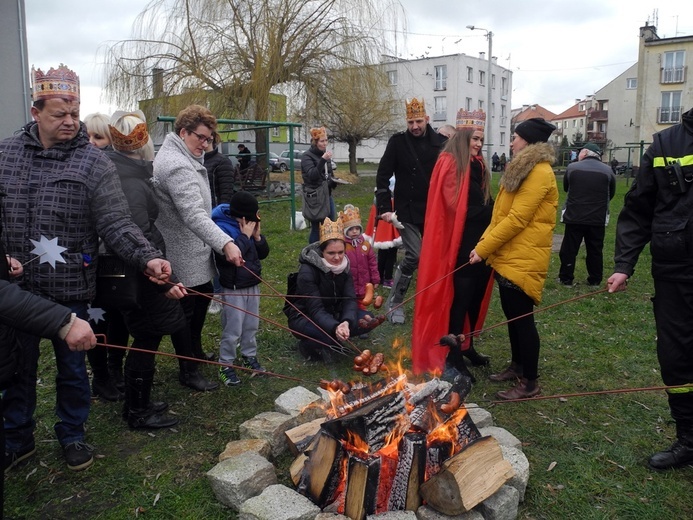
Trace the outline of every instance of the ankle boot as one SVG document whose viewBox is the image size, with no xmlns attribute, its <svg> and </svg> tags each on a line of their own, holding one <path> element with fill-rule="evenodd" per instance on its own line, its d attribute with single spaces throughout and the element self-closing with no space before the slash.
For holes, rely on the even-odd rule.
<svg viewBox="0 0 693 520">
<path fill-rule="evenodd" d="M 198 391 L 211 391 L 217 389 L 220 384 L 206 380 L 200 373 L 196 362 L 187 361 L 182 364 L 184 368 L 180 371 L 179 378 L 180 383 L 183 385 Z"/>
<path fill-rule="evenodd" d="M 119 392 L 123 393 L 125 390 L 125 383 L 123 374 L 122 367 L 114 366 L 109 365 L 108 372 L 110 378 L 114 385 L 118 390 Z"/>
<path fill-rule="evenodd" d="M 138 371 L 130 370 L 126 370 L 125 376 L 126 384 L 126 399 L 128 410 L 128 414 L 127 418 L 130 428 L 137 429 L 157 429 L 170 427 L 178 423 L 178 419 L 166 415 L 155 411 L 150 401 L 151 390 L 153 382 L 154 370 Z"/>
<path fill-rule="evenodd" d="M 113 382 L 108 376 L 104 377 L 97 377 L 95 374 L 92 383 L 92 395 L 95 397 L 100 397 L 105 400 L 114 402 L 123 399 L 123 395 L 116 387 Z"/>
<path fill-rule="evenodd" d="M 541 389 L 536 380 L 529 380 L 523 377 L 516 386 L 506 391 L 499 391 L 496 395 L 499 399 L 506 400 L 524 399 L 534 397 L 540 395 Z"/>
<path fill-rule="evenodd" d="M 472 366 L 478 367 L 483 366 L 488 366 L 490 363 L 490 357 L 482 354 L 475 350 L 474 346 L 470 346 L 470 348 L 462 352 L 463 356 L 467 358 L 471 362 Z"/>
<path fill-rule="evenodd" d="M 516 380 L 521 378 L 523 374 L 522 366 L 515 362 L 511 362 L 510 366 L 501 372 L 500 373 L 492 374 L 489 377 L 490 380 L 496 382 L 511 381 Z"/>
</svg>

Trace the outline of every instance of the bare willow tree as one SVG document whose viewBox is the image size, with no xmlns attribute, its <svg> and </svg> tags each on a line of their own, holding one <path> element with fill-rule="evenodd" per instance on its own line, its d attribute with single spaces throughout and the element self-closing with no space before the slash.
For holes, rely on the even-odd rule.
<svg viewBox="0 0 693 520">
<path fill-rule="evenodd" d="M 337 141 L 348 144 L 348 151 L 350 172 L 357 173 L 357 160 L 356 156 L 357 146 L 367 139 L 383 137 L 391 127 L 394 110 L 394 92 L 386 72 L 381 66 L 373 65 L 356 67 L 348 67 L 331 71 L 324 82 L 310 97 L 312 102 L 308 103 L 310 118 L 320 121 L 328 128 L 332 137 Z"/>
<path fill-rule="evenodd" d="M 118 105 L 132 105 L 133 101 L 156 97 L 167 100 L 177 95 L 175 103 L 204 101 L 217 114 L 247 116 L 266 121 L 270 118 L 270 92 L 275 86 L 290 82 L 309 87 L 328 70 L 354 64 L 352 48 L 367 49 L 373 55 L 379 55 L 384 33 L 381 27 L 383 20 L 392 19 L 382 14 L 400 5 L 396 0 L 151 0 L 137 18 L 131 39 L 118 42 L 105 49 L 105 83 L 107 92 Z M 157 85 L 161 92 L 153 93 L 152 73 L 158 71 Z M 256 145 L 259 153 L 264 151 L 264 140 L 258 136 Z"/>
</svg>

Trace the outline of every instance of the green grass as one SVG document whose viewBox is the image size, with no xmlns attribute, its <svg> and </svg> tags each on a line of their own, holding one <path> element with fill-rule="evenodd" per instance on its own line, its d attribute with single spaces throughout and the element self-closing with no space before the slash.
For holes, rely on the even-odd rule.
<svg viewBox="0 0 693 520">
<path fill-rule="evenodd" d="M 26 465 L 11 472 L 6 479 L 6 514 L 13 518 L 87 518 L 110 519 L 135 518 L 137 507 L 145 519 L 224 519 L 237 517 L 215 500 L 205 476 L 228 441 L 238 438 L 238 425 L 261 411 L 272 410 L 275 397 L 298 383 L 313 389 L 320 378 L 353 378 L 349 360 L 332 366 L 303 362 L 294 350 L 295 340 L 275 323 L 286 324 L 279 299 L 263 297 L 260 314 L 266 319 L 259 334 L 259 357 L 268 370 L 301 379 L 303 383 L 277 378 L 243 378 L 243 385 L 206 394 L 195 393 L 178 385 L 176 361 L 159 356 L 154 398 L 167 400 L 181 421 L 175 429 L 151 433 L 129 430 L 120 418 L 120 404 L 93 402 L 86 440 L 95 445 L 98 457 L 92 468 L 78 474 L 66 470 L 54 433 L 54 365 L 51 348 L 45 347 L 41 361 L 36 436 L 38 454 Z M 549 400 L 520 404 L 489 405 L 496 391 L 506 387 L 486 380 L 489 370 L 473 369 L 479 379 L 468 399 L 490 409 L 497 424 L 520 438 L 530 462 L 531 477 L 519 518 L 639 519 L 693 518 L 692 469 L 655 474 L 645 467 L 646 457 L 673 441 L 674 432 L 663 391 Z M 655 332 L 651 309 L 652 282 L 649 273 L 649 252 L 645 252 L 627 292 L 615 295 L 600 294 L 559 306 L 536 315 L 542 342 L 540 372 L 544 395 L 662 385 L 655 353 Z M 283 293 L 288 272 L 296 269 L 298 253 L 307 241 L 308 231 L 289 232 L 289 203 L 263 204 L 263 229 L 273 250 L 264 264 L 264 279 Z M 510 356 L 505 326 L 484 333 L 477 348 L 492 357 L 492 371 L 504 368 Z M 384 324 L 358 345 L 385 352 L 389 360 L 396 358 L 390 346 L 397 336 L 407 345 L 411 322 L 402 328 Z M 365 219 L 372 200 L 374 179 L 366 176 L 359 184 L 339 187 L 335 192 L 338 208 L 349 202 L 361 208 Z M 555 283 L 559 258 L 554 254 L 541 308 L 593 290 L 584 284 L 569 288 Z M 605 278 L 612 266 L 615 223 L 626 189 L 625 180 L 619 179 L 605 245 Z M 205 331 L 205 350 L 217 349 L 220 332 L 219 317 L 210 315 Z M 279 481 L 289 486 L 288 469 L 292 457 L 284 456 L 277 461 Z M 496 293 L 485 325 L 504 321 Z M 578 257 L 576 280 L 585 282 L 584 250 Z M 209 377 L 216 377 L 214 367 L 202 368 Z M 161 349 L 172 352 L 168 341 Z"/>
</svg>

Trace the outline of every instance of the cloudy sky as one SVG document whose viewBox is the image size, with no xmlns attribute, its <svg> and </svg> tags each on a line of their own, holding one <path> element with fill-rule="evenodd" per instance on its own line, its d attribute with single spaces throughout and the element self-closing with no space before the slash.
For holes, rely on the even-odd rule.
<svg viewBox="0 0 693 520">
<path fill-rule="evenodd" d="M 693 2 L 684 0 L 584 0 L 577 2 L 570 0 L 492 0 L 486 3 L 466 0 L 401 0 L 406 18 L 406 34 L 397 32 L 397 47 L 391 50 L 404 58 L 463 52 L 475 56 L 489 48 L 484 31 L 465 29 L 468 24 L 492 31 L 493 55 L 498 58 L 498 64 L 513 70 L 512 108 L 531 103 L 538 103 L 557 113 L 570 107 L 576 98 L 583 98 L 601 88 L 637 61 L 639 27 L 649 21 L 653 25 L 656 17 L 659 37 L 693 35 Z M 110 113 L 116 110 L 101 94 L 100 47 L 130 37 L 133 21 L 145 4 L 146 0 L 119 0 L 115 2 L 25 0 L 29 57 L 29 64 L 46 69 L 63 61 L 80 75 L 82 87 L 82 114 L 98 111 Z"/>
</svg>

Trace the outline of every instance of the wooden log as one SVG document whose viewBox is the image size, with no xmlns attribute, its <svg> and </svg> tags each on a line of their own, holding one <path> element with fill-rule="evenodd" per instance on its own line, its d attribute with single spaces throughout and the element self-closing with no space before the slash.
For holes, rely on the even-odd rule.
<svg viewBox="0 0 693 520">
<path fill-rule="evenodd" d="M 323 423 L 322 430 L 330 433 L 334 438 L 346 441 L 351 441 L 348 435 L 356 435 L 366 444 L 368 453 L 373 453 L 382 448 L 388 435 L 397 430 L 404 432 L 409 428 L 406 412 L 404 395 L 400 392 L 385 395 L 366 404 L 341 417 Z"/>
<path fill-rule="evenodd" d="M 443 463 L 453 455 L 454 449 L 452 440 L 437 440 L 430 443 L 427 451 L 426 468 L 426 480 L 430 479 L 430 477 L 438 473 L 443 466 Z"/>
<path fill-rule="evenodd" d="M 348 457 L 347 472 L 346 497 L 345 501 L 344 514 L 352 520 L 364 520 L 367 515 L 375 513 L 376 502 L 379 478 L 380 474 L 380 457 L 371 457 L 367 459 L 362 458 L 350 453 Z"/>
<path fill-rule="evenodd" d="M 514 476 L 514 471 L 510 463 L 504 459 L 499 445 L 493 437 L 487 436 L 476 440 L 470 444 L 463 450 L 443 464 L 443 469 L 420 486 L 420 494 L 430 507 L 444 514 L 452 516 L 460 515 L 470 510 L 491 496 Z"/>
<path fill-rule="evenodd" d="M 341 442 L 333 437 L 322 429 L 316 437 L 307 453 L 308 457 L 297 487 L 298 492 L 308 497 L 321 508 L 330 503 L 334 498 L 343 475 L 343 458 L 345 454 Z"/>
<path fill-rule="evenodd" d="M 362 383 L 353 385 L 350 393 L 344 395 L 342 404 L 336 407 L 336 416 L 339 417 L 349 413 L 355 409 L 363 406 L 370 402 L 395 391 L 398 386 L 404 386 L 406 383 L 406 374 L 401 374 L 400 376 L 387 380 L 381 380 L 368 384 Z"/>
<path fill-rule="evenodd" d="M 388 506 L 388 510 L 407 510 L 416 511 L 422 502 L 419 493 L 420 486 L 424 482 L 427 451 L 426 446 L 426 433 L 407 433 L 401 440 L 399 444 L 399 458 L 395 475 L 392 485 Z"/>
<path fill-rule="evenodd" d="M 300 425 L 285 432 L 289 449 L 293 455 L 297 455 L 305 451 L 308 447 L 314 436 L 319 432 L 321 424 L 325 422 L 325 418 L 319 418 Z"/>
<path fill-rule="evenodd" d="M 308 459 L 308 456 L 302 453 L 293 461 L 290 467 L 290 476 L 294 486 L 298 486 L 299 484 L 302 473 L 304 470 L 305 464 Z"/>
<path fill-rule="evenodd" d="M 469 413 L 465 410 L 465 413 L 461 420 L 457 423 L 457 444 L 461 450 L 464 450 L 467 445 L 481 438 L 481 434 L 472 419 Z"/>
</svg>

